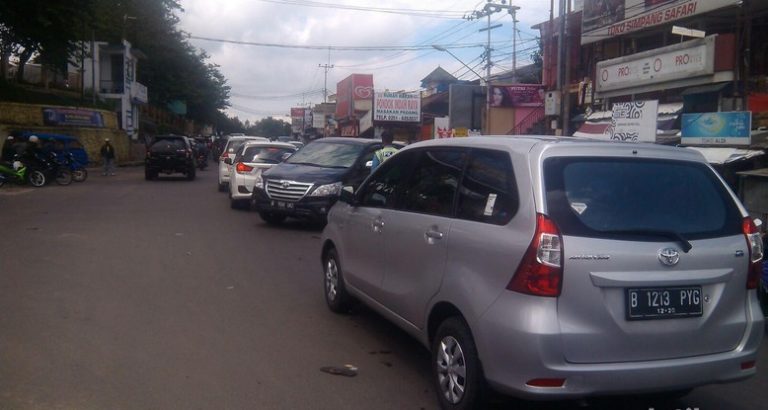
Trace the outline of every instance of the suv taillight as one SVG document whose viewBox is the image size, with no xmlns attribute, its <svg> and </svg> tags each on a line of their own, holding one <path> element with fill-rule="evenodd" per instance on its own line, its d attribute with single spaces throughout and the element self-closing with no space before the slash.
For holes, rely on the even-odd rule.
<svg viewBox="0 0 768 410">
<path fill-rule="evenodd" d="M 506 289 L 518 292 L 537 296 L 556 297 L 560 295 L 563 275 L 562 262 L 563 251 L 562 246 L 562 240 L 559 230 L 553 221 L 544 215 L 537 213 L 535 234 L 518 268 Z"/>
<path fill-rule="evenodd" d="M 756 289 L 759 283 L 759 279 L 762 272 L 763 245 L 760 233 L 756 226 L 751 218 L 747 217 L 743 219 L 742 228 L 746 238 L 749 251 L 749 268 L 747 280 L 747 289 Z"/>
<path fill-rule="evenodd" d="M 247 165 L 241 162 L 238 162 L 235 167 L 236 171 L 236 172 L 240 174 L 249 172 L 253 170 L 253 167 Z"/>
</svg>

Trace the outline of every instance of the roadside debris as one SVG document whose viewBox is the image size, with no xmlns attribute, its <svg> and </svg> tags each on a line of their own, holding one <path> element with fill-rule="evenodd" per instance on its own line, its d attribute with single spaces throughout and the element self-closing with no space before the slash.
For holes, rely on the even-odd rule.
<svg viewBox="0 0 768 410">
<path fill-rule="evenodd" d="M 358 368 L 352 365 L 347 364 L 342 367 L 328 366 L 319 368 L 321 371 L 329 374 L 345 376 L 349 377 L 353 377 L 357 375 Z"/>
</svg>

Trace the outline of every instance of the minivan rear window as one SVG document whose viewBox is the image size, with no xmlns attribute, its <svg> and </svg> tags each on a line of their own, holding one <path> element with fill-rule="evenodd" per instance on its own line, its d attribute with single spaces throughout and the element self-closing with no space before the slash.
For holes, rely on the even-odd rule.
<svg viewBox="0 0 768 410">
<path fill-rule="evenodd" d="M 701 239 L 739 234 L 741 230 L 741 215 L 731 196 L 711 169 L 704 164 L 686 161 L 593 157 L 554 157 L 544 161 L 544 177 L 548 212 L 558 225 L 564 235 L 610 238 L 631 236 L 659 240 L 652 232 L 666 232 L 680 235 L 687 239 Z"/>
</svg>

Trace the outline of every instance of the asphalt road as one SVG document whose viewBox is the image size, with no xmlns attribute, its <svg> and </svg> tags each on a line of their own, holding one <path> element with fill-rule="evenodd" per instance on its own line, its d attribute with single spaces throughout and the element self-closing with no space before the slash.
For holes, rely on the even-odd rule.
<svg viewBox="0 0 768 410">
<path fill-rule="evenodd" d="M 332 315 L 324 305 L 319 257 L 320 228 L 291 222 L 282 227 L 266 226 L 255 213 L 231 210 L 226 195 L 216 191 L 216 167 L 200 172 L 193 183 L 175 177 L 145 182 L 142 168 L 120 168 L 116 177 L 105 177 L 93 172 L 86 183 L 39 188 L 14 187 L 0 189 L 0 409 L 433 409 L 437 405 L 429 379 L 429 353 L 407 335 L 364 307 L 347 316 Z M 624 397 L 587 403 L 529 403 L 494 398 L 491 408 L 569 409 L 578 407 L 600 409 L 649 409 L 754 410 L 768 407 L 768 350 L 762 348 L 758 376 L 741 383 L 702 387 L 680 402 L 667 403 Z M 357 377 L 336 376 L 319 371 L 322 366 L 357 366 Z"/>
</svg>

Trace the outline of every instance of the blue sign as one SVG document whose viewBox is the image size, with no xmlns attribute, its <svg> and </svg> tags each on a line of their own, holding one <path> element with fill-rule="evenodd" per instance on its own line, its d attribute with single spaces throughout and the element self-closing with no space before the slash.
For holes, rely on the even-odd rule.
<svg viewBox="0 0 768 410">
<path fill-rule="evenodd" d="M 751 112 L 745 111 L 737 112 L 724 112 L 702 113 L 683 114 L 682 119 L 682 130 L 681 144 L 687 144 L 710 145 L 745 145 L 747 146 L 751 144 Z"/>
<path fill-rule="evenodd" d="M 56 126 L 69 126 L 92 127 L 105 127 L 104 121 L 101 113 L 97 111 L 85 109 L 56 108 L 52 107 L 45 107 L 43 110 L 43 121 L 45 125 Z"/>
</svg>

